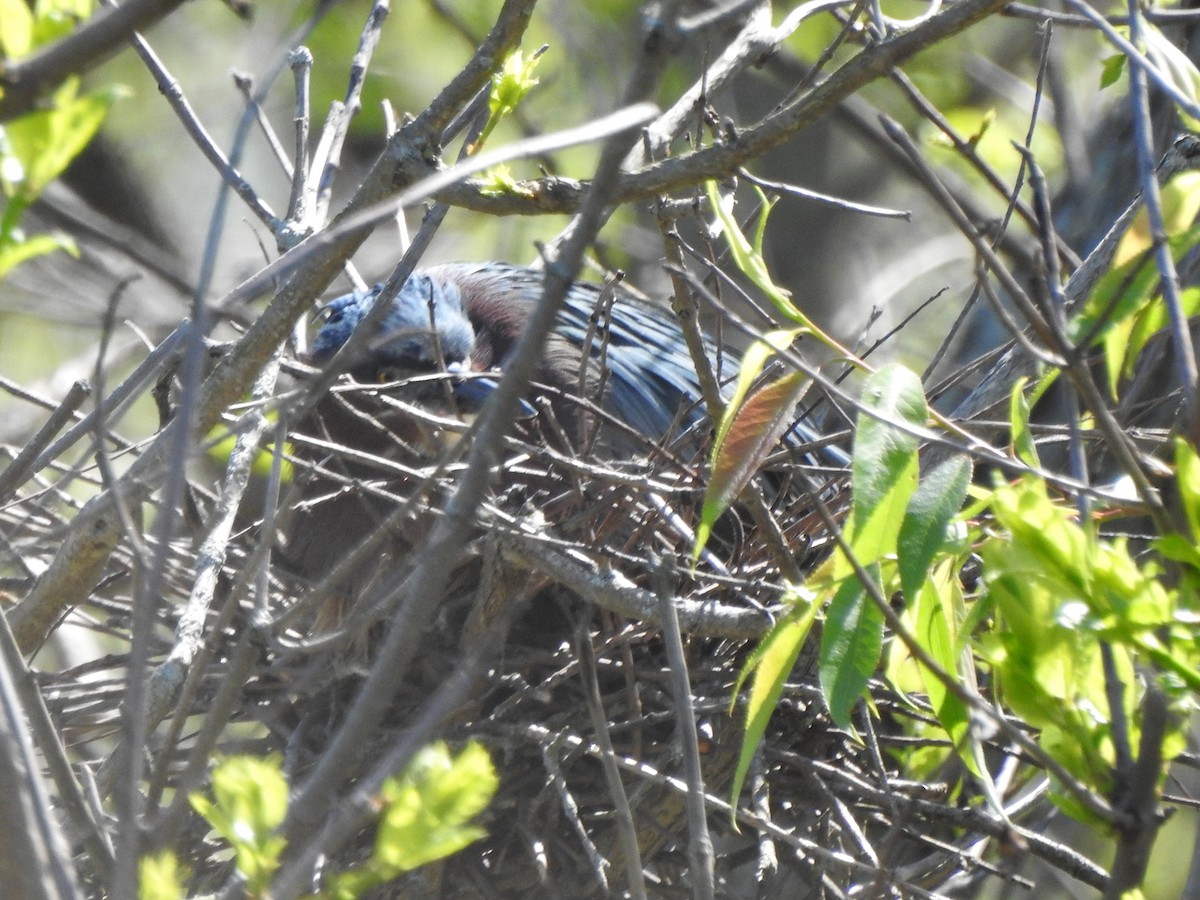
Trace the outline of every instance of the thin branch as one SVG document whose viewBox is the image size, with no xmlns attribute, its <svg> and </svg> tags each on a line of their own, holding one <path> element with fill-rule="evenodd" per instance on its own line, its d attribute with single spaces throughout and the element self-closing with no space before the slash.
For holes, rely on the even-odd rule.
<svg viewBox="0 0 1200 900">
<path fill-rule="evenodd" d="M 660 559 L 657 571 L 657 595 L 659 611 L 663 621 L 663 640 L 668 658 L 671 690 L 677 715 L 677 736 L 688 790 L 687 801 L 687 815 L 689 830 L 688 855 L 692 896 L 698 900 L 712 900 L 715 894 L 713 847 L 707 824 L 704 799 L 705 790 L 700 761 L 699 740 L 686 659 L 670 581 Z"/>
</svg>

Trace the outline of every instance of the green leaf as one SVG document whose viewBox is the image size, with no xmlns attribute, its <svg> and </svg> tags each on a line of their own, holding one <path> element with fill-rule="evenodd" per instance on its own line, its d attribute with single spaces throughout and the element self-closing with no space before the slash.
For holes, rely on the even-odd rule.
<svg viewBox="0 0 1200 900">
<path fill-rule="evenodd" d="M 1188 522 L 1193 540 L 1200 540 L 1200 458 L 1193 447 L 1180 437 L 1176 437 L 1174 441 L 1176 476 L 1180 500 Z"/>
<path fill-rule="evenodd" d="M 1126 327 L 1114 327 L 1106 341 L 1106 356 L 1112 359 L 1108 366 L 1109 382 L 1116 385 L 1118 376 L 1114 374 L 1114 368 L 1120 366 L 1119 374 L 1129 378 L 1133 375 L 1137 360 L 1151 338 L 1168 326 L 1170 318 L 1161 295 L 1155 297 L 1133 317 L 1125 323 Z M 1200 313 L 1200 288 L 1190 287 L 1182 290 L 1179 295 L 1183 316 L 1189 319 Z"/>
<path fill-rule="evenodd" d="M 1157 268 L 1153 265 L 1150 249 L 1139 249 L 1145 242 L 1140 239 L 1138 232 L 1132 228 L 1128 238 L 1134 248 L 1133 253 L 1102 276 L 1078 312 L 1068 323 L 1067 331 L 1069 339 L 1076 344 L 1088 339 L 1091 345 L 1104 340 L 1111 329 L 1137 312 L 1152 298 L 1159 279 Z M 1200 241 L 1200 225 L 1194 225 L 1168 237 L 1168 243 L 1172 258 L 1177 262 Z"/>
<path fill-rule="evenodd" d="M 1125 54 L 1115 54 L 1102 59 L 1102 70 L 1100 80 L 1100 90 L 1105 89 L 1115 84 L 1123 73 L 1125 68 L 1126 58 Z"/>
<path fill-rule="evenodd" d="M 850 714 L 866 688 L 880 661 L 883 639 L 883 615 L 857 578 L 847 578 L 835 594 L 826 613 L 822 636 L 819 671 L 822 690 L 833 721 L 842 728 L 852 729 Z M 871 565 L 868 571 L 875 579 L 880 590 L 878 565 Z"/>
<path fill-rule="evenodd" d="M 735 697 L 745 679 L 752 673 L 753 682 L 747 705 L 746 726 L 730 796 L 731 806 L 736 809 L 745 778 L 771 716 L 777 706 L 785 684 L 805 643 L 820 606 L 812 595 L 793 588 L 791 599 L 797 606 L 768 632 L 742 670 L 734 691 Z"/>
<path fill-rule="evenodd" d="M 917 596 L 928 577 L 928 570 L 936 555 L 947 544 L 947 528 L 965 500 L 971 477 L 971 459 L 964 455 L 958 455 L 938 466 L 922 480 L 908 505 L 897 540 L 898 566 L 903 595 L 910 599 Z"/>
<path fill-rule="evenodd" d="M 925 426 L 927 409 L 919 378 L 900 365 L 889 365 L 871 376 L 866 382 L 861 402 L 864 408 L 858 418 L 852 463 L 853 490 L 852 521 L 848 529 L 850 542 L 860 563 L 866 565 L 894 552 L 908 502 L 916 488 L 918 475 L 917 438 L 897 427 L 896 423 Z"/>
<path fill-rule="evenodd" d="M 21 192 L 30 200 L 37 197 L 50 182 L 57 178 L 94 135 L 113 102 L 124 94 L 121 89 L 111 89 L 78 96 L 79 78 L 72 77 L 65 80 L 53 96 L 52 108 L 31 113 L 7 125 L 7 135 L 16 155 L 24 166 L 24 181 L 20 187 Z"/>
<path fill-rule="evenodd" d="M 508 166 L 500 165 L 489 169 L 477 179 L 478 188 L 481 194 L 491 197 L 508 196 L 517 196 L 532 197 L 533 195 L 527 188 L 523 188 L 520 183 L 512 174 Z"/>
<path fill-rule="evenodd" d="M 1012 435 L 1012 443 L 1015 454 L 1028 465 L 1034 467 L 1040 467 L 1040 460 L 1030 426 L 1032 402 L 1025 394 L 1024 388 L 1029 379 L 1022 377 L 1013 384 L 1010 396 L 1009 413 Z"/>
<path fill-rule="evenodd" d="M 40 46 L 60 39 L 75 29 L 79 23 L 89 18 L 92 12 L 92 3 L 88 0 L 38 0 L 35 10 L 35 18 L 33 38 L 33 46 Z"/>
<path fill-rule="evenodd" d="M 235 849 L 237 869 L 245 878 L 252 893 L 265 890 L 279 864 L 284 845 L 283 838 L 272 833 L 282 822 L 286 813 L 288 793 L 279 758 L 275 756 L 265 757 L 235 756 L 221 760 L 212 773 L 212 800 L 197 792 L 188 796 L 191 806 Z"/>
<path fill-rule="evenodd" d="M 486 141 L 501 120 L 512 113 L 524 98 L 540 82 L 533 74 L 542 56 L 538 52 L 527 59 L 520 49 L 513 51 L 505 60 L 500 69 L 493 74 L 489 96 L 489 117 L 478 137 L 469 150 L 474 154 Z"/>
<path fill-rule="evenodd" d="M 139 862 L 139 879 L 138 900 L 183 900 L 186 896 L 185 884 L 187 879 L 187 873 L 173 853 L 165 850 L 159 853 L 142 857 Z"/>
<path fill-rule="evenodd" d="M 388 781 L 381 792 L 385 808 L 371 862 L 382 872 L 389 873 L 388 878 L 452 854 L 483 837 L 486 832 L 469 822 L 485 809 L 498 788 L 499 780 L 486 749 L 477 742 L 469 742 L 455 757 L 446 744 L 439 742 L 423 749 L 404 773 Z"/>
<path fill-rule="evenodd" d="M 774 283 L 759 247 L 748 240 L 721 198 L 716 180 L 706 183 L 706 191 L 711 209 L 720 225 L 738 270 L 747 276 L 768 298 L 783 317 L 807 329 L 812 327 L 809 319 L 791 300 L 786 291 Z M 761 241 L 767 216 L 771 205 L 760 191 L 764 204 L 763 219 L 758 223 L 756 240 Z"/>
<path fill-rule="evenodd" d="M 959 649 L 956 637 L 959 614 L 963 604 L 957 580 L 944 571 L 926 580 L 915 597 L 912 610 L 915 623 L 915 638 L 942 670 L 952 675 L 960 675 L 960 659 L 970 660 L 970 654 Z M 918 661 L 918 667 L 931 706 L 939 722 L 966 766 L 979 778 L 987 772 L 973 751 L 969 711 L 959 698 L 949 691 L 944 682 Z"/>
<path fill-rule="evenodd" d="M 34 17 L 24 0 L 0 0 L 0 52 L 9 62 L 14 61 L 28 53 L 33 45 L 32 41 L 34 21 Z"/>
<path fill-rule="evenodd" d="M 19 264 L 33 258 L 58 250 L 63 250 L 74 256 L 78 256 L 78 250 L 73 240 L 65 234 L 54 233 L 36 235 L 16 241 L 5 241 L 0 238 L 0 279 Z"/>
</svg>

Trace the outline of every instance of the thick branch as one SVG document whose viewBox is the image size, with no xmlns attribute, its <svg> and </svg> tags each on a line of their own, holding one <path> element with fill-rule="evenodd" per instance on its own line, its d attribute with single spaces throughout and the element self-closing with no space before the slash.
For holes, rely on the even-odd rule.
<svg viewBox="0 0 1200 900">
<path fill-rule="evenodd" d="M 69 35 L 23 60 L 0 69 L 0 124 L 30 111 L 42 94 L 56 86 L 69 76 L 94 67 L 120 49 L 135 32 L 146 29 L 175 10 L 184 0 L 130 0 L 122 5 L 104 10 Z"/>
</svg>

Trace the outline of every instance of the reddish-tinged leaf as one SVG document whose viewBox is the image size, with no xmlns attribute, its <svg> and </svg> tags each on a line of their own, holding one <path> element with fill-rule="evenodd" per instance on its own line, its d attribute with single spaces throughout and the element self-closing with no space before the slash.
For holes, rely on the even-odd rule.
<svg viewBox="0 0 1200 900">
<path fill-rule="evenodd" d="M 764 386 L 751 395 L 733 414 L 724 438 L 714 455 L 711 476 L 702 510 L 693 557 L 698 558 L 716 520 L 737 497 L 794 420 L 795 407 L 808 383 L 803 373 L 794 372 Z"/>
</svg>

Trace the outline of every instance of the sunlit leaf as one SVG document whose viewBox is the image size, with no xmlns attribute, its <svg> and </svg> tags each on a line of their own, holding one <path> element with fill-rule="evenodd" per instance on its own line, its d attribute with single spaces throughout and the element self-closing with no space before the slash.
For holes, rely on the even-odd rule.
<svg viewBox="0 0 1200 900">
<path fill-rule="evenodd" d="M 78 256 L 78 250 L 73 240 L 64 234 L 53 233 L 51 234 L 39 234 L 13 242 L 0 241 L 0 279 L 18 265 L 36 257 L 62 249 L 73 256 Z"/>
<path fill-rule="evenodd" d="M 423 749 L 404 773 L 386 784 L 381 794 L 385 806 L 372 861 L 395 875 L 448 856 L 483 837 L 486 832 L 470 822 L 485 809 L 498 788 L 499 780 L 486 749 L 478 742 L 470 742 L 455 756 L 445 743 L 438 742 Z"/>
<path fill-rule="evenodd" d="M 940 465 L 923 478 L 909 503 L 899 532 L 897 544 L 898 564 L 902 590 L 906 598 L 916 597 L 928 576 L 928 570 L 935 556 L 947 544 L 947 527 L 964 502 L 970 481 L 972 468 L 970 457 L 958 455 Z"/>
<path fill-rule="evenodd" d="M 772 303 L 783 317 L 806 328 L 811 327 L 811 323 L 789 298 L 786 291 L 774 283 L 759 248 L 745 236 L 731 213 L 722 202 L 717 183 L 710 181 L 705 184 L 710 206 L 720 225 L 738 270 L 745 274 Z M 757 230 L 760 239 L 765 224 L 761 220 Z M 769 212 L 769 204 L 764 207 L 763 217 Z"/>
<path fill-rule="evenodd" d="M 883 641 L 883 615 L 857 578 L 850 578 L 843 583 L 831 601 L 825 617 L 820 652 L 820 684 L 832 719 L 840 728 L 852 729 L 850 715 L 879 664 Z M 878 565 L 871 565 L 867 572 L 876 579 L 878 589 Z"/>
<path fill-rule="evenodd" d="M 938 576 L 932 576 L 925 581 L 916 597 L 913 612 L 916 627 L 914 637 L 943 671 L 953 676 L 959 676 L 961 658 L 970 659 L 970 654 L 960 650 L 956 639 L 958 612 L 962 605 L 956 577 L 943 570 Z M 968 768 L 979 778 L 987 772 L 971 748 L 970 715 L 965 705 L 942 681 L 924 666 L 917 663 L 930 704 L 938 721 Z"/>
<path fill-rule="evenodd" d="M 111 106 L 124 92 L 115 88 L 78 95 L 79 79 L 73 77 L 65 80 L 54 94 L 51 107 L 28 114 L 6 125 L 8 137 L 16 154 L 24 164 L 26 176 L 21 189 L 29 197 L 35 197 L 59 175 L 92 138 Z"/>
<path fill-rule="evenodd" d="M 1176 477 L 1180 500 L 1187 518 L 1193 539 L 1200 539 L 1200 458 L 1193 447 L 1181 438 L 1176 437 L 1174 442 Z"/>
<path fill-rule="evenodd" d="M 187 896 L 186 889 L 187 873 L 173 853 L 165 850 L 159 853 L 145 856 L 140 859 L 138 868 L 139 880 L 138 900 L 182 900 Z"/>
<path fill-rule="evenodd" d="M 1170 318 L 1163 299 L 1160 295 L 1155 297 L 1136 314 L 1120 326 L 1113 328 L 1106 340 L 1105 347 L 1107 367 L 1110 383 L 1115 385 L 1119 376 L 1132 377 L 1138 358 L 1150 340 L 1170 324 Z M 1200 313 L 1200 288 L 1189 287 L 1178 292 L 1183 319 L 1189 319 Z"/>
<path fill-rule="evenodd" d="M 731 791 L 731 805 L 736 807 L 747 772 L 770 719 L 779 701 L 786 680 L 793 668 L 810 631 L 819 607 L 811 595 L 804 593 L 793 593 L 794 610 L 771 629 L 758 646 L 739 677 L 738 689 L 744 679 L 752 674 L 753 682 L 747 703 L 746 726 Z"/>
<path fill-rule="evenodd" d="M 214 768 L 212 776 L 212 799 L 198 792 L 188 795 L 191 806 L 234 848 L 238 871 L 244 876 L 253 892 L 263 890 L 278 867 L 284 844 L 283 838 L 274 833 L 286 814 L 288 791 L 278 757 L 235 756 L 224 759 Z"/>
<path fill-rule="evenodd" d="M 0 0 L 0 53 L 11 62 L 27 54 L 33 45 L 33 33 L 34 17 L 24 0 Z"/>
<path fill-rule="evenodd" d="M 865 565 L 895 551 L 897 538 L 909 500 L 917 486 L 918 468 L 917 449 L 919 440 L 898 425 L 924 426 L 927 416 L 927 409 L 919 378 L 900 365 L 890 365 L 871 376 L 865 384 L 862 399 L 864 410 L 858 418 L 852 462 L 853 492 L 851 542 L 858 560 Z"/>
</svg>

